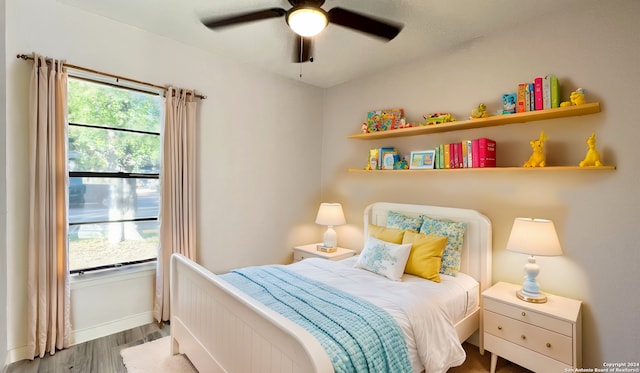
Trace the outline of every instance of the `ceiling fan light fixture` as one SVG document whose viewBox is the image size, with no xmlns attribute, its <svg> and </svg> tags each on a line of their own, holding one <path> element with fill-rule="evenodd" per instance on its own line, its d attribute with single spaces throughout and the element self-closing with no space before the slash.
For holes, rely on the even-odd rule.
<svg viewBox="0 0 640 373">
<path fill-rule="evenodd" d="M 304 37 L 309 37 L 314 36 L 321 32 L 327 25 L 328 19 L 326 12 L 320 8 L 306 7 L 294 7 L 287 13 L 287 23 L 294 32 Z"/>
</svg>

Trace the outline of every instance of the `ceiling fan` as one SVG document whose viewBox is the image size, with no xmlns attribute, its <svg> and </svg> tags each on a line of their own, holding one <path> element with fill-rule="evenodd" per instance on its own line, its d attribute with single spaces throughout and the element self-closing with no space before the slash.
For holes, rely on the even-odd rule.
<svg viewBox="0 0 640 373">
<path fill-rule="evenodd" d="M 284 16 L 289 27 L 296 33 L 295 50 L 293 61 L 297 63 L 313 61 L 311 54 L 312 47 L 311 37 L 318 34 L 330 23 L 339 25 L 390 41 L 401 31 L 403 25 L 377 19 L 345 9 L 336 7 L 326 11 L 321 8 L 326 0 L 287 0 L 293 6 L 288 10 L 280 8 L 271 8 L 218 18 L 211 18 L 201 21 L 205 26 L 213 30 L 239 24 Z"/>
</svg>

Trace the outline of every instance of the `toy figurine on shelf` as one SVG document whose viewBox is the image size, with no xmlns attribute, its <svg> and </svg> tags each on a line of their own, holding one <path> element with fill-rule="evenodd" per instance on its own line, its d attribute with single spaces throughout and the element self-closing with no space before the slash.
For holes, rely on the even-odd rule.
<svg viewBox="0 0 640 373">
<path fill-rule="evenodd" d="M 426 121 L 425 121 L 424 125 L 431 125 L 445 123 L 450 122 L 454 122 L 455 120 L 451 113 L 427 113 L 429 114 L 424 114 L 423 117 Z"/>
<path fill-rule="evenodd" d="M 603 166 L 600 160 L 600 155 L 596 149 L 596 142 L 595 133 L 592 133 L 590 137 L 587 140 L 588 147 L 588 151 L 585 157 L 579 164 L 580 167 L 588 167 L 592 166 L 599 167 Z"/>
<path fill-rule="evenodd" d="M 561 107 L 573 106 L 585 104 L 586 103 L 585 96 L 585 90 L 581 88 L 578 88 L 578 89 L 570 93 L 570 101 L 566 101 L 561 103 L 560 106 Z"/>
<path fill-rule="evenodd" d="M 366 133 L 370 132 L 368 130 L 368 126 L 366 122 L 363 122 L 361 126 L 361 133 Z"/>
<path fill-rule="evenodd" d="M 523 167 L 545 167 L 546 161 L 544 151 L 544 144 L 547 139 L 543 131 L 542 130 L 539 139 L 530 141 L 531 146 L 533 151 L 528 161 L 524 163 Z"/>
<path fill-rule="evenodd" d="M 399 161 L 394 164 L 394 168 L 395 170 L 399 170 L 408 169 L 409 167 L 405 157 L 403 157 L 401 161 Z"/>
<path fill-rule="evenodd" d="M 486 105 L 482 103 L 481 102 L 478 106 L 471 111 L 471 119 L 484 118 L 488 117 L 487 108 L 486 110 Z"/>
<path fill-rule="evenodd" d="M 398 128 L 400 129 L 407 128 L 411 128 L 412 126 L 412 124 L 407 122 L 405 118 L 401 118 Z"/>
<path fill-rule="evenodd" d="M 577 89 L 577 90 L 571 93 L 570 98 L 572 105 L 581 105 L 586 103 L 585 98 L 585 93 L 584 89 L 580 88 Z"/>
</svg>

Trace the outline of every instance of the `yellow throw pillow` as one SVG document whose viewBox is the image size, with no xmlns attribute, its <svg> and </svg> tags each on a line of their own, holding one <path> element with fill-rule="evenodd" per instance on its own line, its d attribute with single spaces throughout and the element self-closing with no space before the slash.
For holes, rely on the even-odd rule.
<svg viewBox="0 0 640 373">
<path fill-rule="evenodd" d="M 436 282 L 440 282 L 440 278 L 439 273 L 441 264 L 441 260 L 448 237 L 430 235 L 426 235 L 409 231 L 406 231 L 402 241 L 403 244 L 412 243 L 412 247 L 407 262 L 405 269 L 405 273 L 417 276 Z"/>
<path fill-rule="evenodd" d="M 398 244 L 402 243 L 405 232 L 405 230 L 394 228 L 388 228 L 371 224 L 369 224 L 368 229 L 368 235 L 376 238 L 383 241 Z"/>
</svg>

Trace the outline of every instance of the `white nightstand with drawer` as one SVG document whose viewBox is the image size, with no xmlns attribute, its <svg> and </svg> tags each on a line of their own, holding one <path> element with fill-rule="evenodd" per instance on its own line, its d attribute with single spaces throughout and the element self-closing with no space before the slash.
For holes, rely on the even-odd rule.
<svg viewBox="0 0 640 373">
<path fill-rule="evenodd" d="M 497 358 L 500 356 L 535 372 L 563 372 L 568 368 L 580 368 L 582 360 L 581 321 L 581 301 L 547 294 L 548 298 L 547 303 L 528 303 L 517 298 L 516 291 L 522 286 L 500 282 L 482 293 L 483 301 L 483 328 L 484 348 L 492 353 L 491 360 L 491 373 L 495 373 Z"/>
<path fill-rule="evenodd" d="M 314 244 L 299 246 L 293 248 L 293 261 L 296 262 L 305 259 L 314 257 L 319 258 L 331 260 L 341 260 L 355 255 L 355 251 L 350 249 L 342 248 L 338 247 L 336 251 L 331 253 L 319 251 L 317 249 L 318 244 L 314 243 Z"/>
</svg>

